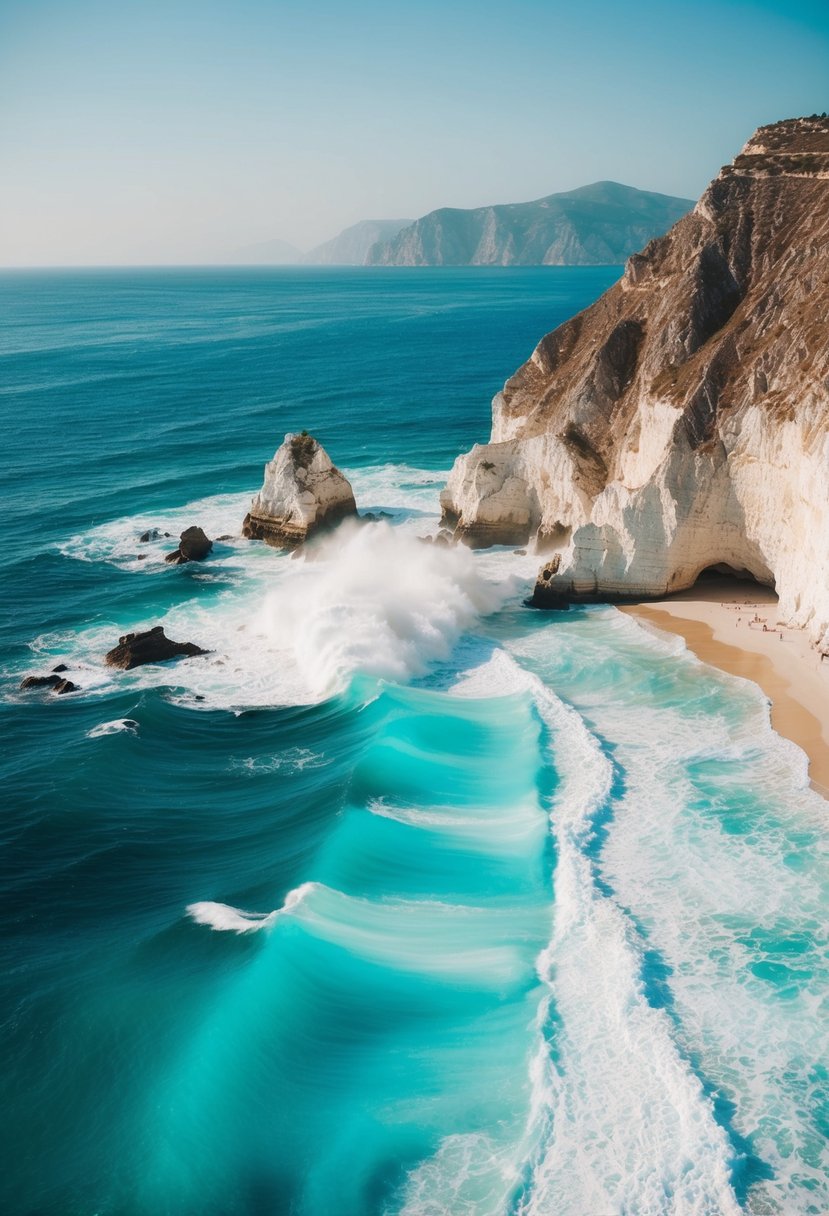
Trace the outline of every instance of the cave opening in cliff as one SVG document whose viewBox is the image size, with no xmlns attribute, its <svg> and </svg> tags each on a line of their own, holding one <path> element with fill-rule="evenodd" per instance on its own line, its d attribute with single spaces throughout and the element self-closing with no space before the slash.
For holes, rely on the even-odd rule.
<svg viewBox="0 0 829 1216">
<path fill-rule="evenodd" d="M 765 578 L 761 577 L 744 567 L 736 567 L 726 562 L 719 562 L 708 566 L 701 570 L 695 580 L 694 585 L 716 582 L 721 582 L 725 580 L 738 582 L 774 590 L 776 586 L 772 574 Z"/>
</svg>

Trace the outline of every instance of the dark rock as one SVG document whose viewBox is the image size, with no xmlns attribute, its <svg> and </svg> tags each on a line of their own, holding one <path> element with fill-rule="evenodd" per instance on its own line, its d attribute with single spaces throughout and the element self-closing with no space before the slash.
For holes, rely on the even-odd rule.
<svg viewBox="0 0 829 1216">
<path fill-rule="evenodd" d="M 55 672 L 66 670 L 66 665 L 60 664 L 51 674 L 44 676 L 29 676 L 23 679 L 19 686 L 21 690 L 29 690 L 41 688 L 47 688 L 59 695 L 79 690 L 78 686 L 71 681 L 60 676 Z"/>
<path fill-rule="evenodd" d="M 53 667 L 51 670 L 54 673 L 59 673 L 68 670 L 67 665 L 61 662 Z"/>
<path fill-rule="evenodd" d="M 213 543 L 200 527 L 192 526 L 182 531 L 178 549 L 165 556 L 165 562 L 173 564 L 183 564 L 190 561 L 202 561 L 212 549 Z"/>
<path fill-rule="evenodd" d="M 136 555 L 136 560 L 142 561 L 147 560 L 147 555 L 145 554 L 138 554 L 140 555 Z"/>
<path fill-rule="evenodd" d="M 166 637 L 162 626 L 156 626 L 148 631 L 128 634 L 119 638 L 118 645 L 106 654 L 105 660 L 108 665 L 127 670 L 144 664 L 165 662 L 174 658 L 205 655 L 209 653 L 193 643 L 178 643 Z"/>
<path fill-rule="evenodd" d="M 39 688 L 53 688 L 62 682 L 61 676 L 54 674 L 43 676 L 29 676 L 24 678 L 19 685 L 20 690 L 29 690 Z"/>
<path fill-rule="evenodd" d="M 139 543 L 149 543 L 150 541 L 158 539 L 160 534 L 158 530 L 154 528 L 143 532 L 139 538 Z"/>
<path fill-rule="evenodd" d="M 568 597 L 562 593 L 561 589 L 555 585 L 554 577 L 558 572 L 561 560 L 560 554 L 556 554 L 553 558 L 542 566 L 538 573 L 532 595 L 525 602 L 526 606 L 548 610 L 568 610 L 570 605 Z"/>
<path fill-rule="evenodd" d="M 231 541 L 236 539 L 236 537 L 230 534 L 225 534 L 218 537 L 216 541 L 221 542 Z"/>
</svg>

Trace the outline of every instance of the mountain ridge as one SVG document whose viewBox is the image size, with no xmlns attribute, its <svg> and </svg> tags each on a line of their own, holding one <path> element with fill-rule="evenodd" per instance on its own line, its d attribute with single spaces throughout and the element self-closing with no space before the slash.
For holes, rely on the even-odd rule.
<svg viewBox="0 0 829 1216">
<path fill-rule="evenodd" d="M 605 180 L 524 202 L 497 204 L 468 209 L 443 207 L 427 213 L 389 240 L 373 245 L 366 255 L 366 265 L 618 265 L 650 239 L 663 233 L 694 205 L 692 200 L 642 190 L 616 182 Z"/>
</svg>

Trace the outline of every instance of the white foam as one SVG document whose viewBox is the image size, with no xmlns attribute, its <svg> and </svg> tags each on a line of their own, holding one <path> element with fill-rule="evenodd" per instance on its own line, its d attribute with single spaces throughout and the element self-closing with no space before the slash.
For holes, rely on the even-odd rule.
<svg viewBox="0 0 829 1216">
<path fill-rule="evenodd" d="M 281 908 L 267 913 L 250 912 L 221 903 L 212 901 L 198 901 L 187 906 L 186 913 L 193 921 L 217 931 L 229 931 L 238 934 L 245 934 L 271 928 L 276 922 L 278 917 L 295 911 L 316 885 L 311 882 L 302 884 L 289 892 Z"/>
<path fill-rule="evenodd" d="M 669 986 L 676 1018 L 671 1033 L 683 1053 L 696 1059 L 707 1081 L 735 1103 L 730 1122 L 737 1134 L 753 1138 L 753 1151 L 771 1166 L 773 1176 L 753 1181 L 748 1209 L 800 1214 L 829 1208 L 829 1154 L 816 1152 L 812 1106 L 820 1102 L 810 1070 L 829 1054 L 829 1029 L 820 1009 L 826 998 L 826 970 L 819 943 L 829 888 L 829 849 L 823 800 L 806 788 L 800 753 L 771 731 L 767 701 L 753 685 L 717 674 L 615 614 L 595 630 L 586 624 L 574 641 L 573 659 L 559 662 L 540 637 L 516 644 L 554 679 L 560 671 L 580 707 L 612 743 L 626 782 L 617 797 L 601 853 L 601 872 L 620 908 L 629 909 L 646 932 L 648 946 L 670 970 Z M 771 954 L 771 962 L 787 964 L 797 977 L 786 995 L 752 970 L 759 952 L 748 944 L 757 935 L 801 937 L 806 957 Z M 612 932 L 602 933 L 607 968 L 613 962 Z M 586 985 L 580 997 L 586 1010 L 596 1001 L 596 987 Z M 566 906 L 567 889 L 557 884 L 557 908 Z M 582 1057 L 603 1056 L 601 1044 Z M 622 976 L 610 972 L 615 989 Z"/>
<path fill-rule="evenodd" d="M 551 809 L 557 852 L 554 935 L 538 961 L 539 974 L 551 994 L 539 1012 L 539 1046 L 530 1064 L 533 1096 L 522 1153 L 534 1162 L 520 1211 L 527 1216 L 555 1211 L 562 1216 L 583 1216 L 587 1212 L 635 1212 L 640 1216 L 735 1214 L 739 1211 L 729 1180 L 730 1146 L 697 1079 L 677 1049 L 667 1015 L 649 1005 L 640 983 L 641 949 L 635 930 L 619 907 L 598 888 L 586 851 L 593 833 L 593 816 L 608 796 L 612 774 L 610 764 L 580 718 L 535 677 L 519 668 L 509 674 L 510 656 L 497 653 L 465 684 L 468 690 L 530 687 L 552 736 L 560 784 Z M 551 1009 L 556 1017 L 552 1049 L 545 1038 Z"/>
<path fill-rule="evenodd" d="M 135 720 L 126 718 L 113 720 L 101 723 L 85 733 L 88 738 L 98 738 L 124 732 L 129 733 L 134 735 L 138 733 L 139 725 Z"/>
<path fill-rule="evenodd" d="M 258 621 L 260 634 L 288 650 L 315 697 L 329 695 L 342 687 L 350 676 L 360 673 L 402 683 L 425 672 L 429 664 L 446 658 L 462 632 L 503 603 L 504 591 L 480 578 L 469 550 L 420 544 L 382 522 L 363 526 L 345 524 L 316 550 L 315 560 L 300 564 L 296 574 L 267 597 Z"/>
</svg>

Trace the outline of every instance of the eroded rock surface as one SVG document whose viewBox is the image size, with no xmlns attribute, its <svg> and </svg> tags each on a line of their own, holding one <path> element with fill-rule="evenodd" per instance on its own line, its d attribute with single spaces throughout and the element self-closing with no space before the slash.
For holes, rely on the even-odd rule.
<svg viewBox="0 0 829 1216">
<path fill-rule="evenodd" d="M 657 596 L 692 585 L 703 569 L 722 563 L 777 588 L 782 619 L 808 628 L 815 640 L 829 646 L 829 119 L 815 117 L 784 121 L 758 130 L 732 164 L 724 168 L 690 214 L 628 261 L 623 278 L 591 307 L 546 336 L 493 402 L 492 440 L 457 460 L 441 499 L 446 519 L 463 539 L 522 543 L 535 539 L 539 549 L 558 552 L 561 567 L 551 578 L 551 592 L 575 596 Z"/>
<path fill-rule="evenodd" d="M 192 561 L 201 561 L 205 559 L 212 549 L 213 543 L 206 535 L 201 527 L 191 525 L 180 534 L 180 540 L 178 548 L 165 556 L 165 562 L 173 564 L 182 564 Z"/>
<path fill-rule="evenodd" d="M 304 543 L 315 533 L 333 526 L 345 517 L 356 515 L 356 504 L 350 484 L 343 474 L 334 466 L 323 447 L 311 436 L 304 432 L 300 434 L 288 434 L 272 460 L 266 465 L 263 487 L 252 501 L 251 508 L 243 523 L 243 534 L 248 537 L 259 538 L 279 547 L 295 547 Z"/>
<path fill-rule="evenodd" d="M 143 632 L 130 633 L 119 638 L 118 644 L 106 654 L 105 660 L 108 665 L 127 670 L 144 664 L 165 662 L 175 658 L 205 655 L 209 653 L 193 643 L 180 643 L 166 637 L 163 627 L 159 625 Z"/>
</svg>

